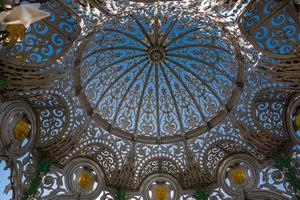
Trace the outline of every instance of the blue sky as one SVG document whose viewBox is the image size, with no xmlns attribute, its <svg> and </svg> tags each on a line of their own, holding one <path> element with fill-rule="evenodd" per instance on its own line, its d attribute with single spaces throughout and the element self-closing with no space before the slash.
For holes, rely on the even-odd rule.
<svg viewBox="0 0 300 200">
<path fill-rule="evenodd" d="M 5 166 L 5 162 L 4 161 L 0 161 L 0 199 L 3 200 L 10 200 L 11 198 L 12 193 L 10 191 L 7 196 L 3 193 L 6 185 L 9 184 L 9 179 L 8 179 L 10 175 L 10 171 L 8 170 L 4 170 Z"/>
</svg>

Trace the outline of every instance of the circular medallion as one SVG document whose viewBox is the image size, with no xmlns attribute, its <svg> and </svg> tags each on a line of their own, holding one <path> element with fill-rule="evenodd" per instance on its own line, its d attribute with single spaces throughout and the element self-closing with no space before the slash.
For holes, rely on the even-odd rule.
<svg viewBox="0 0 300 200">
<path fill-rule="evenodd" d="M 7 148 L 12 147 L 12 152 L 15 156 L 19 156 L 23 155 L 29 151 L 33 146 L 35 141 L 37 130 L 37 126 L 35 114 L 30 105 L 23 101 L 13 101 L 4 103 L 3 108 L 4 106 L 3 112 L 3 116 L 1 120 L 3 125 L 1 129 L 1 141 L 3 145 Z"/>
<path fill-rule="evenodd" d="M 296 94 L 291 100 L 288 106 L 286 114 L 287 126 L 288 132 L 291 137 L 296 143 L 300 143 L 300 95 L 298 94 Z"/>
<path fill-rule="evenodd" d="M 182 190 L 178 182 L 171 176 L 167 174 L 154 174 L 145 179 L 140 189 L 142 193 L 146 200 L 178 200 Z"/>
<path fill-rule="evenodd" d="M 81 199 L 96 199 L 100 194 L 104 187 L 104 176 L 101 169 L 98 164 L 94 161 L 90 159 L 81 157 L 79 157 L 70 161 L 65 168 L 66 173 L 65 180 L 66 178 L 67 188 L 76 196 L 80 195 Z"/>
<path fill-rule="evenodd" d="M 252 157 L 248 155 L 244 154 L 236 154 L 223 161 L 221 165 L 218 170 L 218 184 L 229 194 L 235 195 L 239 194 L 243 191 L 249 192 L 251 190 L 256 187 L 259 181 L 259 171 L 257 161 Z"/>
<path fill-rule="evenodd" d="M 156 63 L 160 63 L 164 61 L 165 55 L 165 50 L 163 48 L 159 47 L 150 47 L 147 53 L 148 53 L 148 57 L 151 62 Z"/>
</svg>

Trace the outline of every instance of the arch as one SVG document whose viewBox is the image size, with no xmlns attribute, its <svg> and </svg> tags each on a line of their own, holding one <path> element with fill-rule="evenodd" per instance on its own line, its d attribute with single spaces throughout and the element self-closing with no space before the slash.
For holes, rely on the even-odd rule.
<svg viewBox="0 0 300 200">
<path fill-rule="evenodd" d="M 290 198 L 285 197 L 279 193 L 272 191 L 253 191 L 249 192 L 246 196 L 247 199 L 252 200 L 287 200 Z"/>
<path fill-rule="evenodd" d="M 300 93 L 296 93 L 290 100 L 288 104 L 287 110 L 285 114 L 286 124 L 286 128 L 288 133 L 294 144 L 300 144 L 300 129 L 296 127 L 295 122 L 295 115 L 299 113 L 300 103 Z"/>
</svg>

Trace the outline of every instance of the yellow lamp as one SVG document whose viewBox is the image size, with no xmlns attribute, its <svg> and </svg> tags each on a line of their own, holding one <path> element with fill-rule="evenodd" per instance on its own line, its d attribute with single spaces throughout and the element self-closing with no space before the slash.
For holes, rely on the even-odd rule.
<svg viewBox="0 0 300 200">
<path fill-rule="evenodd" d="M 154 199 L 157 200 L 167 200 L 169 197 L 169 187 L 168 189 L 167 185 L 163 184 L 159 184 L 155 185 L 153 189 L 154 193 Z"/>
<path fill-rule="evenodd" d="M 88 189 L 92 187 L 94 181 L 94 177 L 92 173 L 90 171 L 86 170 L 82 170 L 79 174 L 77 182 L 80 187 L 84 189 Z"/>
<path fill-rule="evenodd" d="M 22 141 L 27 137 L 29 136 L 30 130 L 29 123 L 23 120 L 21 120 L 17 122 L 15 126 L 13 131 L 14 137 L 17 141 L 21 142 Z"/>
<path fill-rule="evenodd" d="M 7 25 L 6 29 L 9 34 L 8 35 L 5 39 L 4 41 L 5 43 L 9 43 L 15 40 L 18 41 L 22 40 L 24 38 L 25 34 L 26 27 L 25 29 L 24 25 L 20 24 L 10 24 L 12 25 Z"/>
<path fill-rule="evenodd" d="M 240 167 L 236 167 L 232 169 L 231 168 L 230 174 L 229 172 L 230 178 L 234 184 L 243 184 L 245 181 L 247 177 L 245 172 L 244 169 L 243 169 Z"/>
<path fill-rule="evenodd" d="M 300 114 L 298 114 L 297 116 L 296 114 L 295 120 L 295 124 L 297 128 L 300 128 Z"/>
</svg>

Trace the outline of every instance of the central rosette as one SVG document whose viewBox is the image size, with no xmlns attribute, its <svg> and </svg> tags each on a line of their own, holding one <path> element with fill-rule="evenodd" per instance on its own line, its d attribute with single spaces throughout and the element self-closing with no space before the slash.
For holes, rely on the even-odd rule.
<svg viewBox="0 0 300 200">
<path fill-rule="evenodd" d="M 165 55 L 166 53 L 164 49 L 160 47 L 150 47 L 148 50 L 148 57 L 151 62 L 156 63 L 160 63 L 164 61 Z"/>
</svg>

